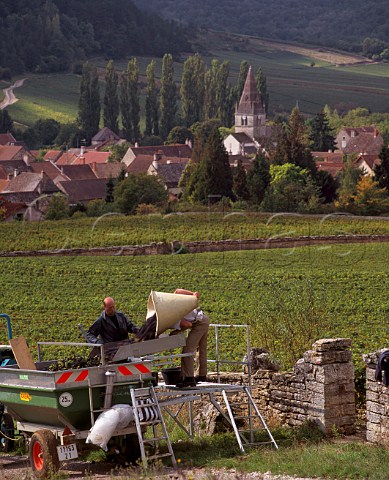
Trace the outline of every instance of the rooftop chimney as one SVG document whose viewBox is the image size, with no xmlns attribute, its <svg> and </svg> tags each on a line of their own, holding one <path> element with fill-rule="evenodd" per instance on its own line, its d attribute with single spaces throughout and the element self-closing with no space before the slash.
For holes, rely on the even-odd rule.
<svg viewBox="0 0 389 480">
<path fill-rule="evenodd" d="M 96 174 L 96 170 L 97 170 L 96 166 L 96 162 L 93 162 L 92 167 L 93 172 Z"/>
<path fill-rule="evenodd" d="M 83 146 L 81 146 L 80 151 L 80 156 L 83 156 L 84 155 L 85 147 Z"/>
<path fill-rule="evenodd" d="M 19 173 L 18 169 L 16 168 L 15 167 L 13 177 L 16 178 Z"/>
<path fill-rule="evenodd" d="M 27 154 L 24 154 L 23 156 L 23 160 L 26 164 L 28 166 L 30 165 L 29 158 Z"/>
<path fill-rule="evenodd" d="M 137 143 L 136 141 L 134 147 L 137 148 L 139 147 L 138 141 Z"/>
</svg>

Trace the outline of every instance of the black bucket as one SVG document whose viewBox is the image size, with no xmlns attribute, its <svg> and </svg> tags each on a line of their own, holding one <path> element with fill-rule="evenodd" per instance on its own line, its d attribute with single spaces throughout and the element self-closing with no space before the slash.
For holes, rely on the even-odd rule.
<svg viewBox="0 0 389 480">
<path fill-rule="evenodd" d="M 161 371 L 163 379 L 166 385 L 177 385 L 182 380 L 181 377 L 181 368 L 179 367 L 171 367 L 173 368 L 168 368 Z"/>
</svg>

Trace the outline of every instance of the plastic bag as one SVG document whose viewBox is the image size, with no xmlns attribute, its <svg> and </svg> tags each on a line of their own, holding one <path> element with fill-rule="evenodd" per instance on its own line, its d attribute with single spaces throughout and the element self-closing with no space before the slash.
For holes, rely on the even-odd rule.
<svg viewBox="0 0 389 480">
<path fill-rule="evenodd" d="M 115 430 L 125 428 L 134 419 L 132 407 L 130 405 L 118 404 L 100 414 L 92 428 L 90 430 L 85 443 L 91 443 L 100 447 L 105 451 L 108 451 L 107 445 Z"/>
</svg>

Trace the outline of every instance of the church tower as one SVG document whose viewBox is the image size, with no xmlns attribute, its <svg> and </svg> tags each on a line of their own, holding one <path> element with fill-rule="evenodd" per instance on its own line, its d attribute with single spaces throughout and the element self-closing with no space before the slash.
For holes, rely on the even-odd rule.
<svg viewBox="0 0 389 480">
<path fill-rule="evenodd" d="M 266 122 L 266 115 L 265 110 L 261 96 L 257 88 L 255 78 L 250 65 L 242 94 L 239 103 L 236 108 L 235 113 L 235 133 L 244 133 L 252 139 L 260 137 L 261 126 L 264 126 Z"/>
</svg>

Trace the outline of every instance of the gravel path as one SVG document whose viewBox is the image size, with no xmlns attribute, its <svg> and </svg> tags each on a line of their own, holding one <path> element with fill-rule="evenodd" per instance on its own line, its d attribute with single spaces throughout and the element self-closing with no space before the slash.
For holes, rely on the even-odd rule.
<svg viewBox="0 0 389 480">
<path fill-rule="evenodd" d="M 82 461 L 74 461 L 71 463 L 64 463 L 59 472 L 60 478 L 75 480 L 92 480 L 108 480 L 116 478 L 122 480 L 126 479 L 131 480 L 139 479 L 184 480 L 251 480 L 321 480 L 279 475 L 273 475 L 269 472 L 263 473 L 256 472 L 244 474 L 233 469 L 228 470 L 207 468 L 180 468 L 176 470 L 169 468 L 165 468 L 164 470 L 152 471 L 146 476 L 141 470 L 133 468 L 125 469 L 115 468 L 111 465 L 107 463 L 94 463 Z M 27 456 L 13 455 L 4 455 L 0 457 L 0 474 L 3 480 L 34 480 Z"/>
<path fill-rule="evenodd" d="M 0 110 L 4 109 L 10 105 L 11 105 L 17 102 L 18 100 L 14 94 L 13 91 L 14 89 L 19 87 L 23 85 L 23 84 L 26 79 L 19 79 L 21 80 L 17 80 L 14 84 L 9 87 L 5 89 L 3 89 L 5 96 L 4 100 L 0 103 Z"/>
</svg>

